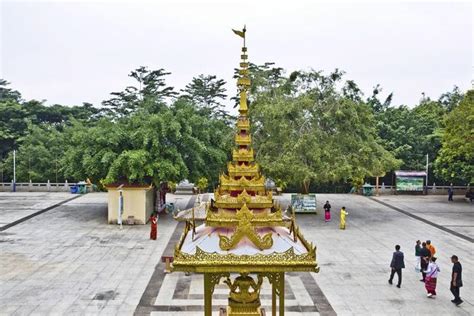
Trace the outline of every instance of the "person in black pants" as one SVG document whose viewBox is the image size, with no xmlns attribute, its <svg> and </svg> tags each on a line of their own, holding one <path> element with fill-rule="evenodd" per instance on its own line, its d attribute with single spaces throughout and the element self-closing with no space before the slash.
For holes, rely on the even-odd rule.
<svg viewBox="0 0 474 316">
<path fill-rule="evenodd" d="M 448 189 L 448 201 L 453 201 L 453 197 L 454 191 L 452 182 L 450 186 Z"/>
<path fill-rule="evenodd" d="M 393 278 L 395 273 L 397 273 L 398 278 L 398 282 L 397 287 L 399 288 L 401 287 L 402 277 L 402 269 L 405 268 L 404 260 L 404 256 L 403 252 L 400 251 L 400 245 L 396 245 L 395 248 L 396 251 L 393 253 L 392 260 L 390 265 L 391 269 L 391 272 L 389 280 L 388 279 L 389 284 L 392 284 Z"/>
<path fill-rule="evenodd" d="M 426 241 L 422 243 L 422 247 L 420 250 L 420 263 L 421 267 L 422 279 L 419 281 L 425 282 L 426 273 L 424 271 L 428 268 L 429 260 L 430 256 L 431 258 L 431 253 L 427 247 Z"/>
<path fill-rule="evenodd" d="M 450 289 L 453 295 L 454 295 L 454 299 L 450 301 L 459 306 L 463 302 L 460 297 L 460 289 L 463 285 L 462 280 L 462 268 L 461 264 L 458 260 L 458 258 L 455 254 L 451 257 L 451 261 L 453 264 L 452 273 L 452 277 L 450 285 Z"/>
</svg>

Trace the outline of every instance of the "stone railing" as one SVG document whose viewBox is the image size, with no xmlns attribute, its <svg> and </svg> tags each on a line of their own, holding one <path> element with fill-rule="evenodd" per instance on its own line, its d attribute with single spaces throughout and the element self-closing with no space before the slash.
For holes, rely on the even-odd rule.
<svg viewBox="0 0 474 316">
<path fill-rule="evenodd" d="M 76 185 L 76 183 L 68 183 L 67 180 L 63 183 L 52 183 L 48 180 L 47 182 L 43 183 L 23 182 L 17 182 L 15 185 L 16 192 L 69 192 L 72 185 Z M 0 192 L 13 192 L 14 185 L 13 181 L 11 182 L 0 182 Z"/>
<path fill-rule="evenodd" d="M 448 188 L 451 186 L 438 186 L 435 184 L 427 187 L 428 195 L 447 195 L 448 193 Z M 379 194 L 395 194 L 395 186 L 381 184 L 383 185 L 379 185 Z M 453 186 L 454 194 L 455 195 L 465 195 L 466 192 L 468 188 L 468 186 Z M 373 186 L 374 192 L 375 194 L 375 186 Z"/>
</svg>

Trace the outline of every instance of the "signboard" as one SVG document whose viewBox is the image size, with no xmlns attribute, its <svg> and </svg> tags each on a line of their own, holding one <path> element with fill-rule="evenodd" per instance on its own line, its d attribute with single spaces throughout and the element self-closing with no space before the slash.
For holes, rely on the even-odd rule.
<svg viewBox="0 0 474 316">
<path fill-rule="evenodd" d="M 291 206 L 294 208 L 295 212 L 302 213 L 316 213 L 316 198 L 315 194 L 305 194 L 307 195 L 299 194 L 292 194 L 291 197 Z"/>
<path fill-rule="evenodd" d="M 424 178 L 422 177 L 411 177 L 397 176 L 396 179 L 396 191 L 423 191 L 424 187 Z"/>
</svg>

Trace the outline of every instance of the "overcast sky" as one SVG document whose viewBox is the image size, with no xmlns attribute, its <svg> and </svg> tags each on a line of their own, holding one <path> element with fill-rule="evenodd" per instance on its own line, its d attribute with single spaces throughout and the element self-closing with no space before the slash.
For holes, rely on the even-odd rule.
<svg viewBox="0 0 474 316">
<path fill-rule="evenodd" d="M 337 68 L 346 71 L 346 79 L 354 79 L 367 95 L 378 82 L 384 88 L 384 94 L 394 91 L 394 104 L 412 105 L 418 102 L 423 92 L 434 99 L 457 84 L 464 91 L 471 87 L 473 46 L 472 39 L 472 6 L 470 2 L 364 2 L 271 1 L 112 1 L 94 3 L 90 1 L 67 2 L 63 1 L 1 1 L 1 61 L 0 76 L 12 83 L 11 87 L 20 91 L 25 99 L 47 100 L 47 104 L 60 104 L 73 105 L 88 102 L 98 105 L 113 91 L 119 91 L 133 82 L 127 75 L 131 70 L 142 65 L 152 68 L 164 68 L 172 73 L 168 79 L 169 84 L 181 90 L 193 77 L 202 74 L 212 74 L 226 80 L 230 96 L 234 94 L 233 68 L 238 66 L 241 42 L 230 30 L 247 25 L 247 43 L 250 61 L 256 63 L 273 62 L 289 71 L 313 68 L 327 73 Z"/>
</svg>

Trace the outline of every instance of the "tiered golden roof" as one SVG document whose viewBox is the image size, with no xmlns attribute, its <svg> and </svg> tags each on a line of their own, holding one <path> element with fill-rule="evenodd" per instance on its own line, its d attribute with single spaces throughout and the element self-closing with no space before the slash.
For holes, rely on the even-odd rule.
<svg viewBox="0 0 474 316">
<path fill-rule="evenodd" d="M 232 161 L 227 164 L 228 175 L 222 174 L 219 179 L 219 186 L 214 195 L 214 199 L 207 210 L 206 223 L 211 226 L 238 226 L 240 214 L 246 214 L 250 216 L 249 221 L 250 225 L 266 226 L 284 225 L 284 218 L 278 205 L 274 204 L 272 193 L 267 191 L 265 187 L 265 177 L 261 175 L 259 165 L 254 162 L 254 152 L 252 146 L 252 138 L 250 134 L 250 121 L 248 117 L 247 93 L 251 83 L 248 70 L 247 53 L 247 48 L 243 46 L 239 73 L 240 77 L 237 82 L 240 93 L 239 117 L 236 123 L 235 146 L 232 153 Z M 265 239 L 266 245 L 270 245 L 268 238 L 260 239 L 250 234 L 248 229 L 244 230 L 236 228 L 240 235 L 246 232 L 253 236 L 250 240 L 258 242 L 256 246 L 260 248 Z M 236 242 L 225 243 L 226 248 L 236 246 Z"/>
</svg>

